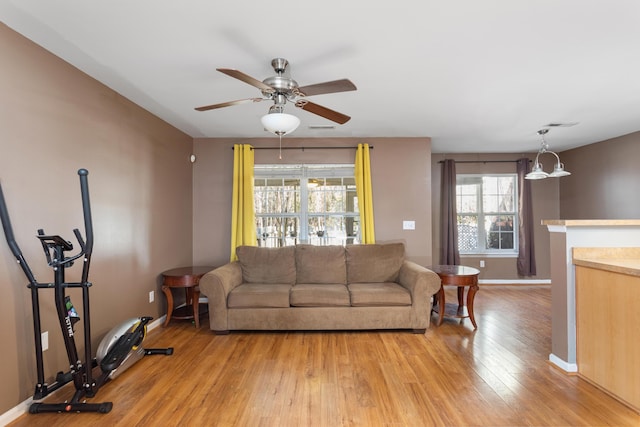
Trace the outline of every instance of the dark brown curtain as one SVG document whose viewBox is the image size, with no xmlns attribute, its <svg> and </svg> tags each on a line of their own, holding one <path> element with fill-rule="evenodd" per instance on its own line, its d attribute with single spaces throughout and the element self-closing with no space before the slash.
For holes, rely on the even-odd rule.
<svg viewBox="0 0 640 427">
<path fill-rule="evenodd" d="M 440 264 L 445 265 L 460 265 L 460 258 L 458 244 L 457 214 L 456 205 L 456 167 L 454 159 L 443 160 L 442 169 L 441 192 L 441 214 L 440 235 L 441 241 Z"/>
<path fill-rule="evenodd" d="M 519 195 L 518 202 L 519 225 L 518 229 L 519 243 L 518 248 L 519 252 L 517 262 L 517 271 L 520 276 L 536 276 L 536 271 L 533 218 L 532 207 L 531 181 L 524 178 L 528 172 L 529 166 L 529 159 L 523 158 L 517 161 L 517 168 Z"/>
</svg>

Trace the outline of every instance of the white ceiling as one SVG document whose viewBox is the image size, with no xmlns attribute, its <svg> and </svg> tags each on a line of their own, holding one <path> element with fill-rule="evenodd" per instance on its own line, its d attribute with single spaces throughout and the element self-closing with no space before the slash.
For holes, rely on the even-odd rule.
<svg viewBox="0 0 640 427">
<path fill-rule="evenodd" d="M 560 151 L 640 130 L 640 1 L 630 0 L 397 0 L 393 2 L 365 0 L 275 0 L 271 1 L 157 0 L 0 0 L 0 18 L 2 22 L 193 137 L 268 137 L 258 119 L 268 111 L 269 102 L 243 104 L 205 112 L 194 111 L 197 106 L 260 96 L 258 89 L 216 71 L 220 67 L 237 69 L 260 80 L 273 75 L 270 59 L 281 56 L 289 61 L 292 77 L 302 86 L 348 77 L 357 87 L 358 91 L 314 96 L 309 100 L 353 117 L 349 122 L 330 130 L 309 129 L 309 125 L 326 125 L 332 122 L 287 104 L 287 112 L 295 114 L 303 121 L 292 137 L 432 137 L 434 152 L 534 152 L 541 143 L 536 131 L 550 123 L 580 123 L 573 127 L 553 128 L 546 137 L 551 149 Z"/>
</svg>

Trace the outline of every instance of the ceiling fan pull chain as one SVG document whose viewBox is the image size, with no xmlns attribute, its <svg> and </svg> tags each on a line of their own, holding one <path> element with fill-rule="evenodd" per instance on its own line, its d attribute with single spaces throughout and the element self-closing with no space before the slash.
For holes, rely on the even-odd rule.
<svg viewBox="0 0 640 427">
<path fill-rule="evenodd" d="M 279 133 L 279 159 L 282 160 L 282 133 Z"/>
</svg>

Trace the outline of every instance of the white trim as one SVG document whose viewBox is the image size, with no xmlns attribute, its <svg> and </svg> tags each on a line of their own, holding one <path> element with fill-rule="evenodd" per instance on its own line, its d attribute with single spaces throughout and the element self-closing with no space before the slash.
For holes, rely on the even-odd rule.
<svg viewBox="0 0 640 427">
<path fill-rule="evenodd" d="M 504 249 L 499 252 L 478 252 L 460 253 L 461 258 L 517 258 L 518 256 L 517 251 L 511 252 L 505 252 L 509 250 Z"/>
<path fill-rule="evenodd" d="M 571 373 L 573 373 L 578 372 L 578 368 L 577 364 L 567 362 L 561 359 L 555 355 L 551 353 L 550 355 L 549 353 L 549 361 L 558 367 L 566 372 Z"/>
<path fill-rule="evenodd" d="M 164 315 L 157 319 L 156 319 L 147 325 L 147 331 L 150 331 L 163 324 L 166 318 L 166 315 Z"/>
<path fill-rule="evenodd" d="M 559 232 L 566 233 L 567 229 L 567 227 L 563 225 L 547 225 L 548 231 L 551 232 Z"/>
<path fill-rule="evenodd" d="M 549 279 L 528 280 L 500 279 L 481 279 L 477 282 L 480 284 L 492 285 L 490 284 L 501 285 L 515 284 L 520 285 L 542 285 L 542 284 L 546 285 L 551 284 L 551 280 Z"/>
<path fill-rule="evenodd" d="M 4 413 L 0 415 L 0 425 L 4 426 L 14 421 L 18 418 L 24 414 L 28 412 L 29 407 L 33 401 L 31 397 Z"/>
<path fill-rule="evenodd" d="M 29 397 L 29 398 L 2 414 L 0 414 L 0 426 L 4 426 L 14 421 L 21 416 L 27 413 L 31 404 L 33 403 L 33 397 Z M 164 315 L 159 318 L 155 320 L 147 325 L 147 331 L 150 331 L 163 324 L 166 318 L 166 315 Z M 50 396 L 63 389 L 61 388 L 48 395 Z"/>
</svg>

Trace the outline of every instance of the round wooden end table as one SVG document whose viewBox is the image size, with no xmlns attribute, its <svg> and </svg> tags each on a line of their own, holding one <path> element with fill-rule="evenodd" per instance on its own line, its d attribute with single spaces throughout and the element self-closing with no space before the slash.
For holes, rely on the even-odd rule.
<svg viewBox="0 0 640 427">
<path fill-rule="evenodd" d="M 432 310 L 439 314 L 438 325 L 442 324 L 444 316 L 459 318 L 469 318 L 474 328 L 477 329 L 473 308 L 475 295 L 479 289 L 478 283 L 478 279 L 480 271 L 472 267 L 457 265 L 433 265 L 426 268 L 435 272 L 441 278 L 441 286 L 436 296 Z M 457 307 L 453 304 L 446 304 L 444 288 L 445 285 L 457 286 L 457 291 L 458 303 Z M 466 300 L 466 308 L 464 302 L 464 287 L 469 287 Z"/>
<path fill-rule="evenodd" d="M 201 311 L 199 302 L 200 294 L 198 285 L 201 277 L 216 267 L 204 266 L 189 266 L 167 270 L 162 273 L 163 281 L 162 290 L 167 299 L 167 313 L 164 326 L 168 325 L 172 317 L 175 319 L 193 319 L 195 323 L 196 328 L 199 328 L 199 319 L 200 315 L 205 314 L 208 310 L 207 304 L 202 304 L 203 308 Z M 172 290 L 177 288 L 185 290 L 185 305 L 174 309 L 174 304 Z"/>
</svg>

